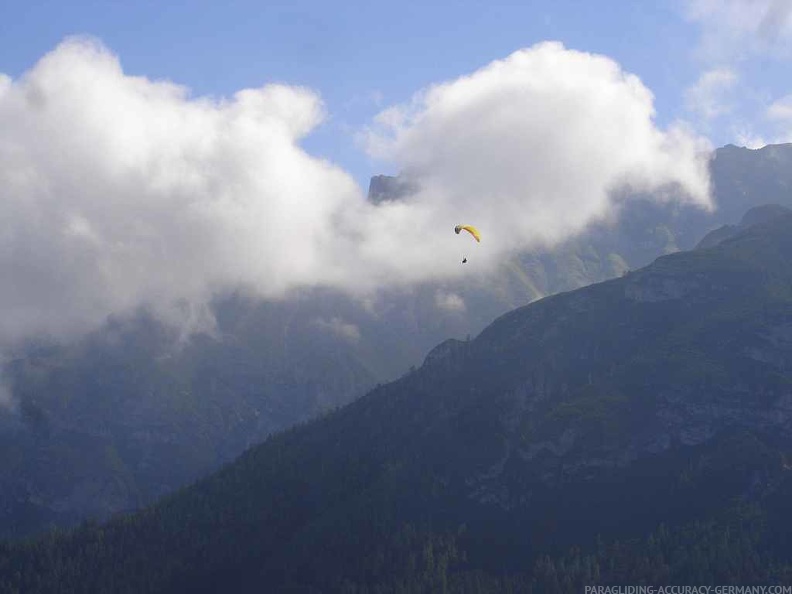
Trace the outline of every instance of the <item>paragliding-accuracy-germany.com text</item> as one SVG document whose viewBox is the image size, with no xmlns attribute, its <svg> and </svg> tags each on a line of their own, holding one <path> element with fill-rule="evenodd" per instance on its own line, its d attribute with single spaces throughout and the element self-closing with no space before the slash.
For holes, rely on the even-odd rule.
<svg viewBox="0 0 792 594">
<path fill-rule="evenodd" d="M 585 586 L 583 594 L 792 594 L 792 586 L 771 585 L 766 586 L 649 586 Z"/>
</svg>

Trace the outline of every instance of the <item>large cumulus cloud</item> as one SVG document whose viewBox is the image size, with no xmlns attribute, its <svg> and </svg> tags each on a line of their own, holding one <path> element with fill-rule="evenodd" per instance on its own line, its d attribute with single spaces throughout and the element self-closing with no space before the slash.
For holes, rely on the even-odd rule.
<svg viewBox="0 0 792 594">
<path fill-rule="evenodd" d="M 565 49 L 560 43 L 548 42 L 517 52 L 470 75 L 435 86 L 415 96 L 411 104 L 392 108 L 379 115 L 379 127 L 369 132 L 369 149 L 375 154 L 395 160 L 425 188 L 419 197 L 425 216 L 435 215 L 434 225 L 446 218 L 480 224 L 493 253 L 542 243 L 551 244 L 579 231 L 592 221 L 608 216 L 614 205 L 614 191 L 628 183 L 635 190 L 652 190 L 674 183 L 684 188 L 683 197 L 709 207 L 709 192 L 704 142 L 680 128 L 661 132 L 654 123 L 653 96 L 636 76 L 623 72 L 617 63 L 605 57 Z"/>
<path fill-rule="evenodd" d="M 451 232 L 458 221 L 480 224 L 486 236 L 472 262 L 482 269 L 505 251 L 559 241 L 612 211 L 611 192 L 626 183 L 644 190 L 678 183 L 690 199 L 707 205 L 707 176 L 698 141 L 683 130 L 660 131 L 654 124 L 651 93 L 636 78 L 605 57 L 571 51 L 556 43 L 541 44 L 418 94 L 410 105 L 388 109 L 368 134 L 369 148 L 417 179 L 421 190 L 399 201 L 371 205 L 346 171 L 307 153 L 299 143 L 325 116 L 319 96 L 309 89 L 277 85 L 240 91 L 229 99 L 193 98 L 183 86 L 124 74 L 117 57 L 93 40 L 71 39 L 60 45 L 17 81 L 0 75 L 0 273 L 6 281 L 0 296 L 0 331 L 3 343 L 38 332 L 64 336 L 96 326 L 109 314 L 145 305 L 174 320 L 195 320 L 213 294 L 240 287 L 263 297 L 282 297 L 294 288 L 324 285 L 359 293 L 468 273 L 457 261 L 462 240 Z"/>
<path fill-rule="evenodd" d="M 297 284 L 323 283 L 322 248 L 333 240 L 331 218 L 363 199 L 348 174 L 303 152 L 297 142 L 319 122 L 323 114 L 319 97 L 305 89 L 274 85 L 239 92 L 230 100 L 192 99 L 184 87 L 125 75 L 117 58 L 95 42 L 76 38 L 62 44 L 17 82 L 6 79 L 0 90 L 0 207 L 0 272 L 7 281 L 0 296 L 0 328 L 6 337 L 37 331 L 59 334 L 92 325 L 111 312 L 148 304 L 166 314 L 177 303 L 180 309 L 204 302 L 214 291 L 230 285 L 246 285 L 265 295 L 276 295 Z"/>
</svg>

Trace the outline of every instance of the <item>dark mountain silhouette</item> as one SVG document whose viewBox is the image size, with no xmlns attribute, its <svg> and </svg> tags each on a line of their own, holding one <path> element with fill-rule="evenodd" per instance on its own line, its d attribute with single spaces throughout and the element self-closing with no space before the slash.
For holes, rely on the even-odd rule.
<svg viewBox="0 0 792 594">
<path fill-rule="evenodd" d="M 669 255 L 623 277 L 540 300 L 498 318 L 472 341 L 446 341 L 430 352 L 421 368 L 322 418 L 269 438 L 216 474 L 142 512 L 26 544 L 6 545 L 0 552 L 0 591 L 233 592 L 575 592 L 584 585 L 636 583 L 757 584 L 789 583 L 792 554 L 792 270 L 792 215 L 782 213 L 766 222 L 750 225 L 712 247 Z"/>
</svg>

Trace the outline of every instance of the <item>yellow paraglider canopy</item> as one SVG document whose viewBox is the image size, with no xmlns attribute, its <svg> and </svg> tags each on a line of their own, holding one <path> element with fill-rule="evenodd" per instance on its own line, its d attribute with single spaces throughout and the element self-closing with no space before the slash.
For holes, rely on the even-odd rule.
<svg viewBox="0 0 792 594">
<path fill-rule="evenodd" d="M 474 226 L 470 225 L 456 225 L 454 229 L 455 233 L 458 234 L 463 230 L 467 231 L 469 233 L 474 237 L 477 242 L 480 242 L 480 234 L 478 230 Z"/>
</svg>

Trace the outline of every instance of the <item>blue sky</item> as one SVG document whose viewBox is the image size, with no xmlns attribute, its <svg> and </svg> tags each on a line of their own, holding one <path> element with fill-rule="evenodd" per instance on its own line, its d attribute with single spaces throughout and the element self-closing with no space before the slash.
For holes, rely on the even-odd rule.
<svg viewBox="0 0 792 594">
<path fill-rule="evenodd" d="M 792 91 L 787 74 L 792 56 L 792 0 L 736 0 L 468 2 L 165 2 L 6 2 L 0 3 L 0 197 L 0 276 L 13 280 L 0 296 L 0 336 L 10 341 L 41 333 L 62 337 L 98 326 L 108 315 L 144 306 L 173 321 L 198 324 L 214 294 L 241 289 L 263 298 L 282 298 L 306 287 L 331 287 L 366 299 L 382 291 L 425 283 L 450 283 L 496 271 L 508 254 L 557 245 L 596 222 L 616 220 L 620 211 L 613 190 L 628 187 L 659 200 L 673 199 L 717 209 L 717 197 L 711 197 L 706 162 L 709 149 L 731 142 L 751 146 L 792 140 Z M 373 205 L 365 199 L 370 175 L 401 172 L 411 179 L 415 192 L 399 201 Z M 451 231 L 460 222 L 475 223 L 484 237 L 469 265 L 459 267 L 460 238 Z"/>
<path fill-rule="evenodd" d="M 654 94 L 659 125 L 681 118 L 694 122 L 716 145 L 743 140 L 737 130 L 761 140 L 768 131 L 762 118 L 763 108 L 789 91 L 784 74 L 790 63 L 768 53 L 747 59 L 736 54 L 717 59 L 701 58 L 701 47 L 707 26 L 723 28 L 721 45 L 746 43 L 741 33 L 718 23 L 717 11 L 727 12 L 729 2 L 713 3 L 712 13 L 697 21 L 690 17 L 692 2 L 602 2 L 578 0 L 515 2 L 462 1 L 458 2 L 297 1 L 289 2 L 124 1 L 16 2 L 7 0 L 0 7 L 0 71 L 16 78 L 70 34 L 94 35 L 119 57 L 126 73 L 170 80 L 189 87 L 195 95 L 229 96 L 238 90 L 274 81 L 310 87 L 322 95 L 328 119 L 303 142 L 308 150 L 342 164 L 364 185 L 370 175 L 388 169 L 388 165 L 370 161 L 355 143 L 355 134 L 384 106 L 403 102 L 428 85 L 460 77 L 512 52 L 544 40 L 560 40 L 568 48 L 608 55 L 627 71 L 636 74 Z M 686 103 L 685 93 L 708 68 L 737 68 L 743 83 L 754 92 L 741 95 L 730 117 L 716 122 L 698 122 Z M 746 10 L 760 12 L 774 3 L 745 1 Z"/>
</svg>

